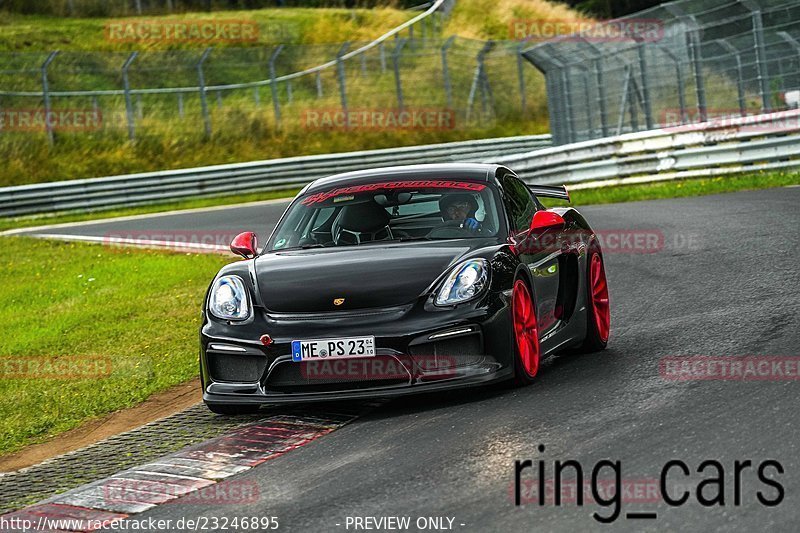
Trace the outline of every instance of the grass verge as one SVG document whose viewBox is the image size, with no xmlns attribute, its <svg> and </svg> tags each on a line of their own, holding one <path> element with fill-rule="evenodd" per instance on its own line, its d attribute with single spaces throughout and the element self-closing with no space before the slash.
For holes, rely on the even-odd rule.
<svg viewBox="0 0 800 533">
<path fill-rule="evenodd" d="M 57 242 L 18 237 L 3 237 L 0 281 L 5 289 L 0 294 L 0 455 L 73 428 L 88 419 L 143 402 L 149 395 L 193 378 L 197 373 L 197 333 L 203 296 L 214 273 L 232 258 L 213 255 L 180 254 L 133 249 L 110 249 L 99 245 Z"/>
</svg>

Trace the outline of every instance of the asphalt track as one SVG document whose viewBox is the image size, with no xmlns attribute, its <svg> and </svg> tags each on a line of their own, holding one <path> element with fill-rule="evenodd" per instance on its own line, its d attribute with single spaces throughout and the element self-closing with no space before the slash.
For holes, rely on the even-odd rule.
<svg viewBox="0 0 800 533">
<path fill-rule="evenodd" d="M 519 390 L 502 387 L 394 400 L 327 436 L 224 482 L 255 481 L 261 494 L 255 503 L 214 505 L 163 505 L 134 516 L 138 519 L 223 518 L 277 516 L 281 531 L 355 531 L 353 517 L 410 517 L 413 532 L 419 517 L 450 517 L 454 531 L 615 530 L 796 531 L 800 518 L 800 400 L 798 379 L 682 381 L 664 379 L 658 363 L 668 356 L 799 356 L 800 276 L 799 259 L 800 187 L 698 197 L 580 208 L 596 229 L 613 231 L 658 231 L 663 237 L 663 248 L 605 253 L 612 303 L 612 337 L 607 351 L 595 354 L 559 356 L 543 366 L 536 384 Z M 547 479 L 553 479 L 553 461 L 573 459 L 582 463 L 587 481 L 594 465 L 601 459 L 619 460 L 623 483 L 632 490 L 622 500 L 620 517 L 610 526 L 600 524 L 591 514 L 611 515 L 613 507 L 574 503 L 513 505 L 514 460 L 544 460 Z M 94 236 L 130 230 L 206 232 L 253 229 L 264 239 L 284 205 L 282 203 L 46 230 L 38 232 Z M 758 480 L 752 468 L 742 475 L 742 501 L 734 502 L 734 461 L 748 459 L 756 466 L 768 459 L 779 460 L 785 473 L 766 471 L 784 487 L 786 497 L 774 508 L 758 503 L 756 491 L 775 499 L 776 491 Z M 667 483 L 674 496 L 686 488 L 692 493 L 688 503 L 675 508 L 635 493 L 657 482 L 663 465 L 673 458 L 684 461 L 693 473 L 686 478 L 676 470 Z M 715 459 L 723 465 L 725 505 L 699 505 L 695 486 L 716 470 L 695 471 L 704 459 Z M 625 517 L 634 512 L 656 512 L 656 518 Z M 717 488 L 706 487 L 707 496 Z"/>
</svg>

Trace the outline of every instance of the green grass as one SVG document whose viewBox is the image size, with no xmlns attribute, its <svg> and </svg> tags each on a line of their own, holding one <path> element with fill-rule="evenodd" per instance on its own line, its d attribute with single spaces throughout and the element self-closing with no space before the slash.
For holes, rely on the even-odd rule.
<svg viewBox="0 0 800 533">
<path fill-rule="evenodd" d="M 253 42 L 241 42 L 217 40 L 212 43 L 215 48 L 261 46 L 283 42 L 312 44 L 367 40 L 374 38 L 411 18 L 417 13 L 388 8 L 361 9 L 321 8 L 276 8 L 244 11 L 222 11 L 155 16 L 99 18 L 72 18 L 14 14 L 0 11 L 0 50 L 21 52 L 46 50 L 77 51 L 115 51 L 202 48 L 204 43 L 167 41 L 127 42 L 107 38 L 106 25 L 109 21 L 173 21 L 196 20 L 229 20 L 252 21 L 259 25 L 258 39 Z"/>
<path fill-rule="evenodd" d="M 218 268 L 232 259 L 216 255 L 196 255 L 128 249 L 111 249 L 98 245 L 57 242 L 18 237 L 0 238 L 2 257 L 0 304 L 0 455 L 73 428 L 91 418 L 140 403 L 153 393 L 197 376 L 197 330 L 204 291 Z M 77 364 L 79 379 L 42 379 L 40 374 L 56 364 Z M 104 369 L 97 377 L 92 375 L 98 361 L 111 363 L 109 374 Z M 21 363 L 27 366 L 22 376 L 16 371 Z"/>
</svg>

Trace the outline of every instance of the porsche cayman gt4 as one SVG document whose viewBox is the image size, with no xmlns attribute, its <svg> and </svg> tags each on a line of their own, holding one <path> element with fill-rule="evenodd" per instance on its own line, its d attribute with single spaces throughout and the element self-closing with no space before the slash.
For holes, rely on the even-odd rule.
<svg viewBox="0 0 800 533">
<path fill-rule="evenodd" d="M 605 348 L 609 337 L 609 299 L 602 251 L 595 233 L 578 211 L 570 207 L 545 209 L 540 197 L 569 200 L 565 187 L 526 185 L 507 167 L 485 164 L 438 164 L 381 168 L 321 178 L 306 186 L 289 205 L 260 252 L 254 232 L 240 233 L 231 244 L 232 251 L 245 259 L 223 267 L 210 285 L 203 310 L 200 357 L 203 399 L 213 412 L 232 414 L 257 410 L 260 405 L 280 402 L 383 397 L 472 386 L 512 379 L 522 386 L 534 381 L 544 358 L 565 350 L 599 351 Z"/>
</svg>

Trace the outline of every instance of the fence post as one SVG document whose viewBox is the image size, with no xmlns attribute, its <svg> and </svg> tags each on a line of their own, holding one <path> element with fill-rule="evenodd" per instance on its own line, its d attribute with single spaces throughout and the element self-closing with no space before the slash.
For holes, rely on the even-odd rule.
<svg viewBox="0 0 800 533">
<path fill-rule="evenodd" d="M 254 104 L 256 108 L 260 107 L 260 94 L 259 89 L 261 89 L 257 86 L 253 88 L 254 102 Z"/>
<path fill-rule="evenodd" d="M 217 90 L 216 93 L 216 97 L 217 105 L 218 109 L 222 109 L 223 105 L 222 99 L 222 95 L 220 90 Z"/>
<path fill-rule="evenodd" d="M 724 39 L 717 39 L 715 42 L 734 57 L 737 67 L 737 92 L 740 114 L 743 118 L 747 114 L 746 107 L 746 97 L 744 87 L 743 69 L 740 55 L 738 49 Z M 777 33 L 780 35 L 781 31 Z"/>
<path fill-rule="evenodd" d="M 680 58 L 667 47 L 659 46 L 659 49 L 667 55 L 672 60 L 675 65 L 676 78 L 678 87 L 678 93 L 680 112 L 680 124 L 684 124 L 688 121 L 685 97 L 685 85 Z"/>
<path fill-rule="evenodd" d="M 484 80 L 484 58 L 486 54 L 494 45 L 494 41 L 487 41 L 478 53 L 476 57 L 476 66 L 469 94 L 466 112 L 465 121 L 469 122 L 476 92 L 480 83 L 483 103 L 485 110 L 485 100 L 486 96 L 484 92 L 486 88 L 483 83 L 488 83 L 488 80 Z"/>
<path fill-rule="evenodd" d="M 317 71 L 315 75 L 317 98 L 322 98 L 323 96 L 323 92 L 321 79 L 321 75 L 320 71 Z"/>
<path fill-rule="evenodd" d="M 590 83 L 588 69 L 584 68 L 583 70 L 584 92 L 584 99 L 588 106 L 588 102 L 590 102 L 590 90 L 589 85 Z M 587 115 L 587 120 L 588 138 L 590 139 L 594 138 L 592 113 L 591 110 L 587 110 L 586 117 Z"/>
<path fill-rule="evenodd" d="M 279 128 L 281 125 L 281 113 L 277 87 L 276 76 L 275 62 L 283 47 L 280 43 L 270 56 L 269 63 L 270 86 L 273 103 L 273 106 L 276 124 Z"/>
<path fill-rule="evenodd" d="M 184 110 L 183 93 L 178 93 L 178 106 L 179 116 L 180 118 L 184 118 Z"/>
<path fill-rule="evenodd" d="M 398 104 L 398 108 L 402 111 L 404 108 L 404 103 L 400 73 L 400 69 L 399 65 L 402 49 L 406 43 L 406 39 L 400 39 L 397 43 L 392 54 L 396 93 Z"/>
<path fill-rule="evenodd" d="M 451 36 L 446 40 L 441 49 L 441 54 L 444 86 L 446 98 L 447 106 L 449 109 L 453 109 L 452 96 L 452 91 L 447 55 L 448 50 L 452 45 L 456 37 L 457 36 Z"/>
<path fill-rule="evenodd" d="M 755 52 L 757 72 L 762 101 L 762 111 L 767 112 L 771 110 L 771 102 L 767 67 L 767 63 L 765 55 L 765 46 L 763 34 L 763 26 L 761 12 L 757 7 L 752 6 L 748 1 L 743 4 L 752 11 L 752 21 L 754 37 Z"/>
<path fill-rule="evenodd" d="M 136 2 L 135 2 L 137 14 L 140 15 L 142 14 L 142 7 L 141 0 L 136 0 Z"/>
<path fill-rule="evenodd" d="M 49 144 L 52 146 L 54 143 L 54 136 L 53 129 L 50 118 L 51 105 L 50 101 L 49 86 L 47 71 L 48 67 L 58 54 L 58 51 L 52 51 L 41 66 L 41 76 L 42 82 L 45 125 Z"/>
<path fill-rule="evenodd" d="M 386 63 L 385 54 L 384 43 L 383 41 L 379 43 L 379 51 L 380 61 L 381 73 L 385 72 L 386 68 Z"/>
<path fill-rule="evenodd" d="M 203 69 L 203 65 L 206 60 L 212 51 L 211 47 L 205 49 L 196 66 L 198 72 L 199 92 L 201 103 L 201 107 L 204 123 L 205 136 L 207 139 L 211 137 L 211 124 L 207 100 L 205 81 Z"/>
<path fill-rule="evenodd" d="M 517 65 L 518 77 L 520 94 L 521 108 L 521 112 L 525 114 L 526 108 L 526 98 L 525 83 L 523 65 L 523 59 L 522 52 L 524 47 L 524 43 L 520 43 L 517 47 L 516 59 Z"/>
<path fill-rule="evenodd" d="M 641 81 L 642 85 L 643 99 L 646 126 L 648 130 L 653 129 L 654 125 L 652 113 L 651 99 L 650 95 L 649 84 L 647 73 L 648 69 L 646 57 L 645 43 L 639 38 L 637 38 L 638 42 L 637 49 Z"/>
<path fill-rule="evenodd" d="M 287 80 L 286 84 L 287 94 L 287 103 L 292 105 L 293 99 L 292 84 L 291 80 Z"/>
<path fill-rule="evenodd" d="M 342 58 L 346 53 L 350 45 L 349 41 L 342 44 L 336 56 L 337 76 L 340 92 L 340 99 L 345 121 L 345 128 L 349 128 L 350 124 L 349 121 L 348 106 L 346 88 L 346 79 L 343 61 Z"/>
<path fill-rule="evenodd" d="M 793 47 L 796 53 L 798 53 L 798 60 L 800 60 L 800 43 L 794 38 L 784 31 L 780 31 L 776 33 Z"/>
<path fill-rule="evenodd" d="M 699 40 L 697 36 L 697 30 L 691 30 L 687 35 L 689 43 L 689 52 L 691 57 L 695 79 L 696 92 L 697 96 L 697 106 L 700 117 L 700 122 L 707 122 L 707 107 L 703 73 L 702 72 L 701 53 Z"/>
</svg>

